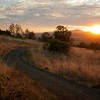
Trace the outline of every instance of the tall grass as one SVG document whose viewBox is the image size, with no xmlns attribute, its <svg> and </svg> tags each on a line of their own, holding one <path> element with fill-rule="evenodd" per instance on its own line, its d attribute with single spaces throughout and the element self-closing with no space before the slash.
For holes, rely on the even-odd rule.
<svg viewBox="0 0 100 100">
<path fill-rule="evenodd" d="M 29 42 L 28 44 L 29 41 L 24 42 L 24 41 L 14 39 L 7 37 L 9 38 L 4 37 L 0 37 L 0 100 L 57 100 L 56 96 L 50 92 L 44 87 L 46 86 L 42 86 L 39 82 L 37 82 L 31 79 L 23 73 L 16 69 L 12 66 L 9 66 L 3 62 L 3 57 L 9 52 L 14 49 L 18 47 L 28 47 L 29 45 L 28 46 Z M 29 43 L 32 44 L 32 43 L 33 42 Z"/>
<path fill-rule="evenodd" d="M 9 68 L 6 64 L 0 63 L 0 100 L 55 100 L 57 99 L 56 96 L 55 96 L 44 87 L 39 83 L 33 80 L 32 80 L 28 77 L 22 73 L 20 72 L 16 69 L 10 66 Z"/>
<path fill-rule="evenodd" d="M 44 51 L 41 45 L 41 49 L 39 46 L 41 44 L 38 44 L 36 48 L 31 48 L 30 50 L 31 54 L 30 56 L 32 55 L 31 59 L 30 59 L 32 63 L 41 68 L 49 71 L 63 76 L 68 79 L 70 79 L 89 86 L 100 85 L 100 60 L 99 62 L 100 58 L 100 51 L 86 50 L 88 49 L 76 48 L 72 47 L 69 53 L 69 56 L 66 56 L 62 54 L 58 54 L 54 55 L 54 54 L 47 52 L 49 51 Z"/>
<path fill-rule="evenodd" d="M 29 50 L 30 55 L 25 58 L 26 59 L 32 63 L 40 68 L 44 69 L 57 74 L 64 76 L 65 78 L 73 80 L 82 84 L 84 84 L 90 86 L 95 86 L 100 85 L 100 51 L 96 51 L 80 48 L 76 48 L 72 47 L 69 53 L 69 56 L 66 56 L 62 54 L 55 54 L 55 55 L 44 50 L 43 47 L 43 43 L 36 41 L 28 40 L 24 40 L 9 38 L 2 37 L 1 39 L 0 37 L 0 57 L 2 60 L 2 56 L 3 56 L 13 49 L 17 47 L 25 47 L 29 46 L 30 48 L 30 52 Z"/>
</svg>

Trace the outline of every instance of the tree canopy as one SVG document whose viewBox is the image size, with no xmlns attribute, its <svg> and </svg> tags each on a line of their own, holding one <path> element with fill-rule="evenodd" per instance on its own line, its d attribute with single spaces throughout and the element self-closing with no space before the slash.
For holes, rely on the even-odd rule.
<svg viewBox="0 0 100 100">
<path fill-rule="evenodd" d="M 71 39 L 71 31 L 70 31 L 65 27 L 60 25 L 56 27 L 56 31 L 54 33 L 54 38 L 58 40 L 63 41 L 69 42 Z"/>
</svg>

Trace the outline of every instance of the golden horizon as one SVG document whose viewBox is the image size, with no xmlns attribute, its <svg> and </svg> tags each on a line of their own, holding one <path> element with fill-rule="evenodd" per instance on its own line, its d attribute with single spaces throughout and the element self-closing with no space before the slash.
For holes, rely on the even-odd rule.
<svg viewBox="0 0 100 100">
<path fill-rule="evenodd" d="M 87 26 L 82 26 L 68 25 L 62 25 L 68 28 L 68 30 L 72 30 L 70 31 L 77 30 L 81 30 L 85 32 L 90 32 L 96 35 L 100 35 L 100 24 L 93 24 L 95 25 Z M 26 29 L 30 29 L 29 30 L 37 33 L 48 32 L 54 32 L 56 28 L 57 24 L 56 26 L 45 26 L 47 27 L 43 26 L 42 27 L 40 26 L 35 27 L 31 25 L 27 25 L 19 24 L 21 25 L 23 30 L 25 31 Z M 8 24 L 4 25 L 3 24 L 0 28 L 0 29 L 4 30 L 8 29 L 10 24 L 6 25 Z"/>
<path fill-rule="evenodd" d="M 100 24 L 96 24 L 92 25 L 93 26 L 83 28 L 83 31 L 90 32 L 93 34 L 98 35 L 100 35 Z"/>
</svg>

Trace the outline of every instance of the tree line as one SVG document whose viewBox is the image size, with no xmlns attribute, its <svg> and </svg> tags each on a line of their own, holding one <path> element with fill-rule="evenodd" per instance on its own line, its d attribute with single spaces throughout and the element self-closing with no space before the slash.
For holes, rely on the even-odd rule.
<svg viewBox="0 0 100 100">
<path fill-rule="evenodd" d="M 5 35 L 12 36 L 18 38 L 24 38 L 35 39 L 35 33 L 33 31 L 29 31 L 29 29 L 26 29 L 24 32 L 23 30 L 21 26 L 22 25 L 16 24 L 11 24 L 8 29 L 9 30 L 3 31 L 5 30 L 0 30 L 0 35 Z"/>
<path fill-rule="evenodd" d="M 63 53 L 67 53 L 69 50 L 71 43 L 71 31 L 68 30 L 67 27 L 65 27 L 61 25 L 60 25 L 56 27 L 56 29 L 52 35 L 47 32 L 42 33 L 40 38 L 38 38 L 40 41 L 45 42 L 44 45 L 44 49 L 49 50 L 51 52 L 56 53 L 54 52 L 58 53 L 56 52 Z M 8 30 L 4 32 L 5 31 L 1 31 L 1 34 L 9 35 L 15 37 L 20 38 L 24 38 L 35 39 L 35 33 L 31 31 L 30 32 L 27 28 L 24 32 L 23 30 L 21 26 L 22 25 L 15 24 L 11 24 L 8 29 Z"/>
<path fill-rule="evenodd" d="M 71 46 L 74 46 L 82 48 L 86 48 L 91 49 L 100 50 L 100 44 L 98 43 L 93 43 L 87 44 L 83 42 L 82 42 L 78 45 L 73 45 L 72 32 L 67 29 L 67 27 L 60 25 L 56 27 L 56 30 L 52 33 L 54 34 L 51 34 L 47 32 L 42 33 L 40 37 L 38 38 L 37 39 L 43 42 L 44 42 L 44 46 L 43 48 L 50 51 L 51 52 L 55 53 L 59 52 L 62 53 L 67 54 Z M 7 35 L 12 36 L 18 38 L 25 38 L 32 39 L 36 39 L 36 34 L 32 31 L 31 31 L 28 29 L 27 28 L 24 32 L 23 30 L 21 26 L 22 25 L 16 24 L 11 24 L 8 29 L 8 30 L 5 31 L 1 30 L 0 31 L 0 35 Z"/>
</svg>

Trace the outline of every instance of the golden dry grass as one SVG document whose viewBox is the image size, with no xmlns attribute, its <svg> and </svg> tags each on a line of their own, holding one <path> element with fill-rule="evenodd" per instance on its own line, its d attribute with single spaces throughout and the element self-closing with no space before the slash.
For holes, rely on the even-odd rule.
<svg viewBox="0 0 100 100">
<path fill-rule="evenodd" d="M 32 63 L 41 68 L 57 74 L 62 75 L 66 78 L 69 79 L 73 80 L 82 84 L 83 84 L 87 85 L 91 87 L 93 86 L 100 85 L 100 51 L 87 50 L 87 49 L 76 48 L 72 47 L 70 51 L 69 56 L 67 56 L 59 54 L 54 55 L 49 53 L 48 51 L 44 51 L 42 48 L 42 46 L 39 42 L 37 46 L 38 47 L 34 47 L 30 49 L 31 55 L 29 56 L 33 56 L 30 59 Z"/>
<path fill-rule="evenodd" d="M 0 36 L 0 100 L 57 100 L 57 97 L 50 92 L 38 82 L 35 81 L 31 79 L 24 74 L 13 67 L 12 66 L 8 66 L 5 64 L 4 64 L 2 60 L 5 55 L 12 50 L 18 47 L 30 47 L 30 44 L 32 44 L 33 41 L 29 40 L 27 40 L 13 39 L 14 38 Z M 30 43 L 28 43 L 29 41 Z"/>
<path fill-rule="evenodd" d="M 31 54 L 24 59 L 28 60 L 31 64 L 32 63 L 38 67 L 49 71 L 63 76 L 68 79 L 70 79 L 80 83 L 83 84 L 87 85 L 91 87 L 92 86 L 100 85 L 100 51 L 96 51 L 85 49 L 80 48 L 76 48 L 72 47 L 70 51 L 69 56 L 65 57 L 67 56 L 59 54 L 54 55 L 49 53 L 48 51 L 44 51 L 42 47 L 43 47 L 43 43 L 37 41 L 31 40 L 27 40 L 15 39 L 8 37 L 5 40 L 5 37 L 1 37 L 0 40 L 0 58 L 3 54 L 4 55 L 10 51 L 11 50 L 17 47 L 30 47 L 29 53 Z"/>
<path fill-rule="evenodd" d="M 18 47 L 30 47 L 32 42 L 30 41 L 32 40 L 28 41 L 30 40 L 23 40 L 9 37 L 1 36 L 0 37 L 0 59 L 1 61 L 2 57 L 12 50 Z M 28 43 L 29 41 L 30 43 Z"/>
<path fill-rule="evenodd" d="M 56 96 L 55 96 L 43 87 L 40 83 L 36 82 L 25 75 L 17 70 L 11 67 L 11 66 L 9 67 L 6 65 L 2 63 L 0 63 L 0 100 L 55 100 L 57 99 Z"/>
</svg>

